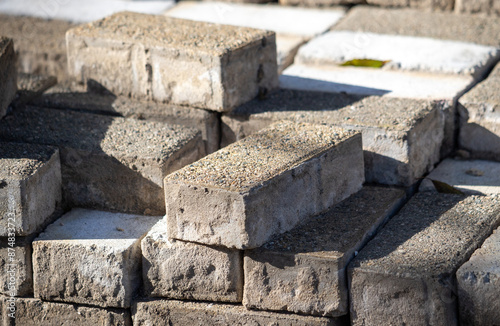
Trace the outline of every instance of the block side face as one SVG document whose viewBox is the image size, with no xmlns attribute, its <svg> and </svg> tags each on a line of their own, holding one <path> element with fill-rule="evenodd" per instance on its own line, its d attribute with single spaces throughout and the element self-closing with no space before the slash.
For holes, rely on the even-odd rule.
<svg viewBox="0 0 500 326">
<path fill-rule="evenodd" d="M 14 247 L 9 246 L 8 243 L 7 238 L 2 238 L 2 243 L 0 246 L 0 265 L 4 271 L 3 275 L 0 275 L 0 293 L 9 296 L 25 296 L 33 293 L 33 286 L 32 257 L 31 242 L 32 238 L 17 237 Z"/>
<path fill-rule="evenodd" d="M 1 36 L 0 41 L 0 119 L 6 114 L 8 107 L 15 97 L 17 90 L 17 81 L 16 58 L 14 50 L 13 40 Z"/>
</svg>

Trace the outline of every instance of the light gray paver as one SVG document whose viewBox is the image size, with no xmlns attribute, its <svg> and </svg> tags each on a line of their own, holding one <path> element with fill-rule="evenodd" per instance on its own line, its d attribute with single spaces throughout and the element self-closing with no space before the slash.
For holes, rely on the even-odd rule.
<svg viewBox="0 0 500 326">
<path fill-rule="evenodd" d="M 16 298 L 15 305 L 16 310 L 15 315 L 15 319 L 11 319 L 7 314 L 2 315 L 3 321 L 2 326 L 28 326 L 51 325 L 61 325 L 84 326 L 93 325 L 128 326 L 132 326 L 130 311 L 123 309 L 109 309 L 63 303 L 47 302 L 32 298 Z M 9 303 L 9 297 L 0 297 L 4 307 Z"/>
<path fill-rule="evenodd" d="M 434 12 L 405 8 L 400 9 L 388 8 L 378 8 L 371 6 L 356 6 L 350 10 L 346 16 L 338 24 L 334 26 L 333 30 L 341 31 L 345 30 L 386 34 L 426 37 L 436 39 L 451 40 L 500 47 L 500 39 L 491 36 L 500 34 L 500 21 L 495 17 L 487 17 L 479 15 L 459 15 L 449 12 Z"/>
<path fill-rule="evenodd" d="M 439 164 L 422 182 L 419 189 L 421 191 L 436 191 L 436 190 L 430 179 L 440 181 L 452 186 L 457 189 L 467 194 L 489 194 L 500 193 L 500 163 L 496 162 L 476 160 L 466 161 L 460 160 L 446 159 Z"/>
<path fill-rule="evenodd" d="M 48 221 L 58 205 L 62 203 L 60 154 L 57 148 L 35 145 L 1 142 L 0 144 L 0 236 L 5 237 L 27 236 L 36 232 Z"/>
<path fill-rule="evenodd" d="M 237 305 L 220 304 L 200 302 L 192 302 L 168 300 L 156 300 L 152 301 L 137 302 L 132 309 L 133 321 L 133 326 L 160 325 L 166 324 L 174 326 L 188 325 L 197 326 L 233 325 L 258 325 L 293 326 L 338 326 L 343 325 L 336 321 L 337 320 L 321 317 L 304 316 L 289 314 L 283 314 L 260 311 L 255 311 L 247 310 L 241 306 Z"/>
<path fill-rule="evenodd" d="M 239 249 L 254 248 L 264 244 L 272 236 L 289 230 L 296 225 L 327 209 L 360 189 L 364 179 L 364 173 L 360 134 L 335 127 L 285 122 L 278 123 L 206 157 L 166 177 L 165 181 L 168 233 L 171 238 Z"/>
<path fill-rule="evenodd" d="M 16 56 L 14 50 L 13 40 L 0 35 L 0 119 L 5 116 L 7 109 L 15 97 L 17 89 L 17 74 L 16 67 Z"/>
<path fill-rule="evenodd" d="M 211 247 L 199 244 L 167 239 L 167 224 L 165 219 L 161 219 L 150 231 L 141 242 L 143 260 L 142 264 L 145 296 L 158 297 L 219 302 L 241 302 L 243 289 L 243 280 L 242 251 L 220 247 Z"/>
<path fill-rule="evenodd" d="M 473 253 L 476 248 L 491 234 L 492 230 L 500 224 L 500 209 L 498 205 L 499 195 L 485 196 L 469 196 L 428 193 L 417 193 L 360 252 L 358 256 L 350 263 L 348 272 L 350 288 L 351 316 L 353 325 L 380 324 L 443 325 L 457 325 L 458 319 L 455 272 Z"/>
<path fill-rule="evenodd" d="M 298 227 L 270 241 L 260 248 L 245 251 L 244 268 L 245 273 L 244 304 L 247 308 L 263 310 L 283 310 L 303 314 L 325 316 L 341 316 L 349 313 L 346 269 L 349 262 L 383 223 L 398 210 L 403 203 L 405 192 L 399 189 L 366 187 L 336 206 L 326 214 L 315 218 L 303 226 Z"/>
<path fill-rule="evenodd" d="M 68 58 L 69 74 L 84 81 L 92 78 L 114 93 L 140 98 L 144 98 L 219 111 L 229 111 L 236 106 L 278 87 L 275 36 L 274 32 L 231 26 L 192 21 L 167 17 L 123 12 L 92 23 L 69 30 L 66 35 L 68 47 Z"/>
<path fill-rule="evenodd" d="M 272 94 L 264 101 L 254 100 L 236 109 L 229 115 L 222 116 L 223 130 L 222 146 L 247 136 L 263 128 L 276 121 L 289 120 L 297 122 L 324 123 L 357 130 L 362 132 L 366 177 L 367 182 L 409 186 L 431 169 L 438 162 L 441 144 L 445 147 L 453 140 L 453 134 L 446 129 L 446 124 L 454 122 L 454 116 L 449 117 L 450 106 L 448 102 L 419 100 L 356 96 L 344 94 L 325 93 L 282 90 Z"/>
<path fill-rule="evenodd" d="M 103 307 L 129 307 L 137 289 L 141 284 L 141 253 L 140 242 L 142 238 L 159 219 L 160 217 L 131 215 L 80 209 L 73 209 L 51 225 L 33 241 L 34 294 L 36 298 L 51 301 L 59 301 L 95 305 Z"/>
<path fill-rule="evenodd" d="M 498 295 L 500 292 L 500 229 L 497 229 L 482 245 L 480 249 L 476 250 L 468 262 L 461 266 L 457 272 L 458 295 L 460 318 L 461 325 L 497 325 L 500 319 L 500 307 L 498 299 Z"/>
<path fill-rule="evenodd" d="M 60 151 L 62 174 L 63 194 L 65 202 L 69 207 L 82 207 L 114 210 L 146 215 L 163 215 L 165 211 L 163 189 L 163 178 L 169 173 L 178 169 L 184 165 L 195 161 L 204 155 L 203 141 L 199 132 L 193 129 L 162 123 L 68 111 L 28 107 L 18 109 L 12 114 L 0 121 L 0 139 L 12 141 L 58 146 Z"/>
</svg>

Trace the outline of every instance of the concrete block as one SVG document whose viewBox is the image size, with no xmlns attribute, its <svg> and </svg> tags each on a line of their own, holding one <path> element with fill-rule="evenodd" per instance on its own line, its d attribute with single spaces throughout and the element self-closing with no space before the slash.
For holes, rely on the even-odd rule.
<svg viewBox="0 0 500 326">
<path fill-rule="evenodd" d="M 279 0 L 280 5 L 289 6 L 313 7 L 325 7 L 343 5 L 353 5 L 360 4 L 366 2 L 363 0 Z"/>
<path fill-rule="evenodd" d="M 223 325 L 265 325 L 288 326 L 340 326 L 341 324 L 335 320 L 327 318 L 274 313 L 261 311 L 255 311 L 247 310 L 241 306 L 235 305 L 167 300 L 156 300 L 154 301 L 140 301 L 134 304 L 132 312 L 133 326 L 158 325 L 164 325 L 166 324 L 174 326 L 179 325 L 208 326 Z"/>
<path fill-rule="evenodd" d="M 28 107 L 20 108 L 0 122 L 0 139 L 57 146 L 60 148 L 64 202 L 70 207 L 81 207 L 105 209 L 147 215 L 163 215 L 165 211 L 163 189 L 163 178 L 168 174 L 185 165 L 197 160 L 204 155 L 203 141 L 199 132 L 193 129 L 163 123 L 67 111 Z"/>
<path fill-rule="evenodd" d="M 210 155 L 170 175 L 165 178 L 165 192 L 167 211 L 168 234 L 170 238 L 240 249 L 255 248 L 267 242 L 272 236 L 289 230 L 299 223 L 324 211 L 359 190 L 364 180 L 364 174 L 360 134 L 339 128 L 318 125 L 283 122 L 274 125 Z"/>
<path fill-rule="evenodd" d="M 219 149 L 220 135 L 220 125 L 217 113 L 209 111 L 169 104 L 163 104 L 151 101 L 146 101 L 134 100 L 124 96 L 115 96 L 111 94 L 106 94 L 90 91 L 86 86 L 78 85 L 72 85 L 72 83 L 62 83 L 51 89 L 42 96 L 30 102 L 31 105 L 35 106 L 79 111 L 132 118 L 140 120 L 147 120 L 160 122 L 170 124 L 175 124 L 200 130 L 202 138 L 205 144 L 205 153 L 211 153 Z"/>
<path fill-rule="evenodd" d="M 297 122 L 320 123 L 356 130 L 362 132 L 366 181 L 370 182 L 393 185 L 412 185 L 417 179 L 432 169 L 439 160 L 440 146 L 454 139 L 452 134 L 445 128 L 447 124 L 454 124 L 455 117 L 447 113 L 452 109 L 448 102 L 377 97 L 376 96 L 366 97 L 343 94 L 282 90 L 268 96 L 264 101 L 255 100 L 239 107 L 230 114 L 222 116 L 223 130 L 222 144 L 224 145 L 247 136 L 275 121 L 286 120 Z"/>
<path fill-rule="evenodd" d="M 439 75 L 428 73 L 382 70 L 370 68 L 348 67 L 340 67 L 332 65 L 309 65 L 293 64 L 284 70 L 280 78 L 280 88 L 323 92 L 346 93 L 351 94 L 409 98 L 455 100 L 467 90 L 474 82 L 473 76 Z"/>
<path fill-rule="evenodd" d="M 408 7 L 420 9 L 436 10 L 447 11 L 451 11 L 454 6 L 454 0 L 368 0 L 366 1 L 369 5 L 373 5 L 385 7 Z"/>
<path fill-rule="evenodd" d="M 160 217 L 134 215 L 77 209 L 73 209 L 48 227 L 33 241 L 34 296 L 43 300 L 68 302 L 86 304 L 104 307 L 112 307 L 125 308 L 130 307 L 132 298 L 141 284 L 141 254 L 140 241 L 154 224 L 158 221 Z"/>
<path fill-rule="evenodd" d="M 273 32 L 246 28 L 191 21 L 167 17 L 123 12 L 93 23 L 74 28 L 67 32 L 68 56 L 68 66 L 71 75 L 84 81 L 92 78 L 114 93 L 140 98 L 146 98 L 161 102 L 167 102 L 219 111 L 229 111 L 236 106 L 277 87 L 277 72 L 275 36 Z"/>
<path fill-rule="evenodd" d="M 219 302 L 241 302 L 243 289 L 243 276 L 242 251 L 220 247 L 211 247 L 199 244 L 167 239 L 167 225 L 166 220 L 162 219 L 154 226 L 141 242 L 143 258 L 143 265 L 144 294 L 149 297 L 158 297 Z"/>
<path fill-rule="evenodd" d="M 455 13 L 470 13 L 474 14 L 479 13 L 491 15 L 500 15 L 500 2 L 497 0 L 456 0 L 455 5 Z"/>
<path fill-rule="evenodd" d="M 9 106 L 15 97 L 17 89 L 17 72 L 15 68 L 16 58 L 12 39 L 0 36 L 0 119 L 5 115 Z"/>
<path fill-rule="evenodd" d="M 458 111 L 460 116 L 459 146 L 471 152 L 473 158 L 478 158 L 500 160 L 500 95 L 498 91 L 500 87 L 500 77 L 496 76 L 498 70 L 494 70 L 490 77 L 477 85 L 459 99 Z"/>
<path fill-rule="evenodd" d="M 75 326 L 98 325 L 121 326 L 132 326 L 130 311 L 123 309 L 107 309 L 88 306 L 51 302 L 47 302 L 32 298 L 16 298 L 15 304 L 16 310 L 14 319 L 9 320 L 8 314 L 3 316 L 3 325 L 35 326 L 42 325 L 70 325 Z M 8 302 L 8 297 L 1 297 L 4 307 Z M 8 323 L 12 320 L 12 324 Z"/>
<path fill-rule="evenodd" d="M 245 283 L 243 305 L 249 309 L 285 311 L 304 314 L 336 317 L 349 313 L 346 269 L 349 262 L 372 236 L 381 225 L 385 222 L 402 206 L 405 196 L 404 190 L 387 188 L 366 187 L 342 202 L 324 215 L 318 216 L 309 222 L 273 239 L 260 248 L 246 251 L 244 261 Z"/>
<path fill-rule="evenodd" d="M 26 236 L 40 231 L 44 224 L 48 221 L 58 205 L 62 202 L 60 157 L 57 148 L 43 146 L 14 143 L 0 142 L 0 236 L 5 237 Z"/>
<path fill-rule="evenodd" d="M 338 65 L 350 60 L 362 58 L 367 58 L 384 61 L 388 61 L 382 69 L 400 70 L 469 75 L 480 78 L 500 59 L 500 49 L 492 46 L 487 46 L 470 43 L 447 40 L 441 40 L 419 37 L 348 31 L 332 31 L 315 38 L 300 48 L 294 62 L 302 64 L 313 64 Z"/>
<path fill-rule="evenodd" d="M 468 260 L 478 246 L 491 234 L 492 230 L 500 224 L 500 209 L 498 205 L 499 195 L 485 196 L 469 196 L 428 193 L 417 193 L 359 253 L 357 257 L 350 263 L 348 273 L 350 289 L 351 317 L 353 325 L 381 324 L 442 325 L 458 325 L 457 292 L 455 273 L 460 266 Z"/>
<path fill-rule="evenodd" d="M 15 44 L 15 49 L 18 57 L 17 66 L 18 71 L 31 74 L 37 74 L 55 76 L 61 81 L 67 78 L 67 62 L 65 38 L 65 32 L 74 25 L 65 21 L 57 20 L 48 20 L 23 16 L 13 16 L 0 14 L 0 29 L 3 34 L 13 39 Z M 25 3 L 15 2 L 24 7 L 30 7 Z M 6 2 L 2 2 L 1 6 Z"/>
<path fill-rule="evenodd" d="M 498 295 L 500 291 L 500 229 L 497 229 L 482 245 L 465 264 L 460 267 L 457 272 L 458 296 L 460 319 L 461 325 L 496 325 L 500 319 L 500 305 L 498 299 Z"/>
<path fill-rule="evenodd" d="M 33 282 L 32 263 L 31 258 L 32 254 L 31 245 L 33 237 L 14 237 L 15 241 L 11 241 L 6 237 L 2 237 L 0 240 L 0 267 L 2 271 L 0 275 L 0 293 L 9 296 L 25 296 L 33 293 Z M 13 246 L 9 245 L 10 242 Z"/>
<path fill-rule="evenodd" d="M 378 8 L 371 6 L 356 6 L 349 11 L 345 18 L 333 27 L 333 30 L 342 31 L 350 31 L 367 32 L 383 34 L 402 35 L 433 38 L 433 39 L 452 40 L 463 42 L 467 42 L 498 47 L 500 46 L 500 39 L 491 36 L 500 34 L 500 21 L 494 17 L 487 17 L 479 15 L 469 15 L 463 14 L 459 15 L 449 12 L 431 12 L 422 10 L 406 8 Z"/>
<path fill-rule="evenodd" d="M 436 191 L 435 187 L 430 179 L 440 181 L 452 186 L 467 194 L 482 194 L 486 195 L 491 194 L 500 193 L 500 163 L 496 162 L 476 160 L 467 161 L 447 159 L 439 164 L 422 182 L 419 189 L 421 191 Z"/>
</svg>

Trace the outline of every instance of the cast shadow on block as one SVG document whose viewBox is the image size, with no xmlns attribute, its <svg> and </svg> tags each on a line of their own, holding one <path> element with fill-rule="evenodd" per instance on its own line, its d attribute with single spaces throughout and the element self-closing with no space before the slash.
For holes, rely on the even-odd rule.
<svg viewBox="0 0 500 326">
<path fill-rule="evenodd" d="M 500 138 L 498 135 L 484 127 L 476 123 L 466 123 L 461 126 L 459 140 L 459 146 L 469 151 L 472 158 L 479 159 L 498 161 L 500 162 Z"/>
</svg>

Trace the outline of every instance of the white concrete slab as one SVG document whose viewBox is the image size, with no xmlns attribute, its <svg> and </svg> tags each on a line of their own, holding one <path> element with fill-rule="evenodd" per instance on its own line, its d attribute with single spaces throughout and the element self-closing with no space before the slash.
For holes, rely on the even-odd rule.
<svg viewBox="0 0 500 326">
<path fill-rule="evenodd" d="M 271 30 L 277 33 L 295 35 L 309 38 L 326 31 L 336 23 L 344 16 L 345 10 L 341 8 L 331 9 L 319 9 L 292 7 L 287 7 L 276 5 L 267 5 L 245 4 L 221 2 L 205 2 L 183 1 L 165 13 L 168 16 L 193 20 L 232 25 Z"/>
<path fill-rule="evenodd" d="M 461 95 L 474 81 L 473 76 L 439 75 L 424 73 L 385 70 L 370 68 L 323 66 L 310 66 L 294 64 L 284 70 L 280 78 L 280 88 L 313 91 L 367 95 L 375 95 L 404 98 L 437 99 L 454 99 Z"/>
<path fill-rule="evenodd" d="M 490 46 L 486 46 L 470 43 L 410 36 L 392 35 L 347 31 L 333 31 L 322 35 L 312 40 L 307 44 L 301 47 L 297 55 L 296 62 L 304 64 L 337 64 L 354 59 L 373 59 L 385 61 L 390 60 L 383 68 L 440 73 L 463 74 L 478 77 L 485 73 L 500 57 L 500 49 Z"/>
<path fill-rule="evenodd" d="M 419 189 L 421 191 L 436 191 L 430 179 L 440 181 L 452 186 L 468 194 L 496 194 L 500 193 L 500 162 L 477 160 L 464 161 L 460 160 L 446 159 L 438 165 L 436 169 L 431 172 L 422 182 Z"/>
<path fill-rule="evenodd" d="M 22 15 L 38 17 L 48 19 L 57 19 L 80 23 L 93 21 L 121 11 L 128 11 L 151 14 L 160 14 L 176 4 L 174 0 L 161 1 L 157 0 L 153 1 L 143 1 L 139 2 L 135 1 L 105 0 L 87 0 L 83 1 L 77 0 L 0 0 L 0 13 L 15 15 Z"/>
</svg>

